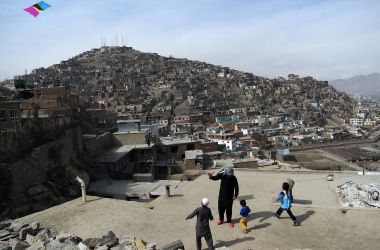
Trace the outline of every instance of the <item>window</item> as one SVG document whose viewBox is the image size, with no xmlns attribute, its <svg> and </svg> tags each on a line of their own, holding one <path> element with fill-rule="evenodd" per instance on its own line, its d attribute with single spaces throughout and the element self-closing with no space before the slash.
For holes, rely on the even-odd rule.
<svg viewBox="0 0 380 250">
<path fill-rule="evenodd" d="M 135 154 L 137 162 L 138 161 L 146 161 L 148 158 L 148 154 L 147 150 L 137 150 Z"/>
<path fill-rule="evenodd" d="M 4 110 L 0 110 L 0 122 L 5 122 L 6 120 L 5 111 Z"/>
<path fill-rule="evenodd" d="M 10 121 L 15 121 L 18 116 L 18 111 L 16 110 L 10 110 Z"/>
<path fill-rule="evenodd" d="M 171 153 L 178 153 L 178 146 L 172 146 L 170 149 Z"/>
<path fill-rule="evenodd" d="M 188 149 L 186 150 L 194 150 L 194 144 L 187 144 L 186 148 Z"/>
</svg>

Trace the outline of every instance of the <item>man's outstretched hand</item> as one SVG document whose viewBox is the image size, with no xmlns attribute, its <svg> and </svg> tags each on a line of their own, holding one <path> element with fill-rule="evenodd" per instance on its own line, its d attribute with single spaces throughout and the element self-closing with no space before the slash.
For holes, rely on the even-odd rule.
<svg viewBox="0 0 380 250">
<path fill-rule="evenodd" d="M 208 176 L 211 177 L 212 175 L 212 173 L 208 173 Z"/>
</svg>

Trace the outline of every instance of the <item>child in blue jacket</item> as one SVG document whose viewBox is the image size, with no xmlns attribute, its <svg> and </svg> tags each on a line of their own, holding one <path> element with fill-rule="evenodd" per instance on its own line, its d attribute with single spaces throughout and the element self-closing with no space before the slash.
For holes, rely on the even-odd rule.
<svg viewBox="0 0 380 250">
<path fill-rule="evenodd" d="M 242 229 L 243 233 L 247 234 L 248 232 L 248 221 L 249 213 L 251 212 L 250 208 L 246 205 L 246 201 L 245 200 L 241 200 L 240 203 L 241 207 L 242 207 L 240 211 L 240 215 L 242 216 L 240 221 L 240 225 Z"/>
<path fill-rule="evenodd" d="M 281 213 L 285 210 L 293 221 L 293 225 L 295 226 L 299 225 L 298 224 L 296 217 L 293 214 L 291 210 L 291 206 L 293 199 L 292 193 L 289 189 L 289 184 L 285 182 L 282 185 L 282 187 L 283 191 L 274 199 L 277 201 L 281 201 L 281 205 L 280 207 L 275 214 L 276 218 L 280 218 Z"/>
</svg>

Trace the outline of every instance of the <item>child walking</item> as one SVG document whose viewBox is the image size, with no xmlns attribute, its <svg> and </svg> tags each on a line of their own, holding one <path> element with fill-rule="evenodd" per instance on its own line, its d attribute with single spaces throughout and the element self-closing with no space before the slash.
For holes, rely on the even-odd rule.
<svg viewBox="0 0 380 250">
<path fill-rule="evenodd" d="M 203 198 L 201 203 L 201 207 L 198 208 L 194 210 L 191 214 L 186 217 L 186 220 L 190 219 L 196 216 L 197 216 L 197 221 L 195 229 L 196 229 L 196 244 L 197 250 L 201 250 L 201 238 L 204 237 L 210 250 L 214 250 L 213 241 L 211 231 L 209 225 L 209 221 L 214 219 L 211 211 L 208 207 L 209 201 L 207 198 Z"/>
<path fill-rule="evenodd" d="M 240 221 L 240 225 L 243 232 L 243 233 L 247 234 L 248 232 L 248 221 L 249 213 L 251 212 L 250 208 L 246 205 L 246 201 L 245 200 L 241 200 L 240 203 L 241 207 L 242 207 L 240 211 L 240 215 L 242 216 Z"/>
<path fill-rule="evenodd" d="M 277 201 L 281 201 L 281 205 L 280 207 L 275 214 L 276 218 L 280 218 L 282 212 L 285 210 L 293 221 L 293 225 L 298 227 L 298 223 L 296 218 L 293 214 L 291 210 L 291 206 L 293 199 L 292 192 L 288 189 L 290 188 L 289 183 L 284 182 L 282 185 L 282 187 L 283 191 L 274 199 Z"/>
</svg>

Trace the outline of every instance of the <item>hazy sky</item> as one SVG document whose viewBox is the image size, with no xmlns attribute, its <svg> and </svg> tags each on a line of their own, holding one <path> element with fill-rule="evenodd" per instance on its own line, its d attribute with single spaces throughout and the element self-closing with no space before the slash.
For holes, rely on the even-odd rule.
<svg viewBox="0 0 380 250">
<path fill-rule="evenodd" d="M 380 0 L 329 1 L 317 0 L 263 0 L 259 1 L 249 0 L 95 0 L 46 0 L 52 7 L 35 18 L 22 10 L 39 0 L 0 0 L 0 80 L 40 67 L 46 67 L 67 59 L 79 53 L 101 45 L 101 39 L 106 36 L 108 46 L 118 33 L 119 46 L 123 35 L 127 34 L 128 45 L 145 52 L 156 52 L 162 55 L 200 60 L 250 72 L 267 77 L 285 76 L 289 73 L 314 76 L 320 79 L 328 79 L 343 78 L 359 74 L 366 74 L 380 71 Z"/>
</svg>

